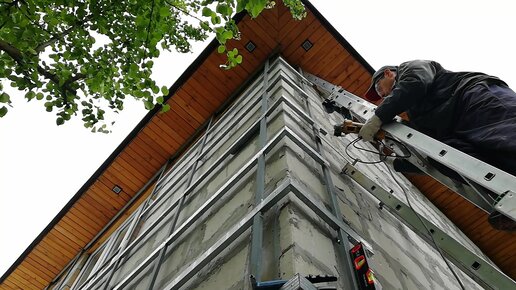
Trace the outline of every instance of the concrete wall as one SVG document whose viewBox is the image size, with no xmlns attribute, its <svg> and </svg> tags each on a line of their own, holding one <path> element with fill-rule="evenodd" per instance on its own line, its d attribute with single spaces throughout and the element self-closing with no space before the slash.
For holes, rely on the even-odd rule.
<svg viewBox="0 0 516 290">
<path fill-rule="evenodd" d="M 322 96 L 308 86 L 301 83 L 295 71 L 277 61 L 267 73 L 261 76 L 242 93 L 225 115 L 214 123 L 207 133 L 204 147 L 199 140 L 164 177 L 157 187 L 155 194 L 125 223 L 134 227 L 125 235 L 126 243 L 110 248 L 107 241 L 104 251 L 119 254 L 113 261 L 99 259 L 96 272 L 80 274 L 92 280 L 82 289 L 98 289 L 110 282 L 108 288 L 133 289 L 147 289 L 154 279 L 154 289 L 167 288 L 182 274 L 191 274 L 182 287 L 192 289 L 250 289 L 251 249 L 256 246 L 251 241 L 252 228 L 247 228 L 237 237 L 228 240 L 228 234 L 247 218 L 261 200 L 255 202 L 255 193 L 262 181 L 265 189 L 264 198 L 285 182 L 292 182 L 310 194 L 311 198 L 331 210 L 331 202 L 321 164 L 311 156 L 307 147 L 317 151 L 312 125 L 289 105 L 282 103 L 267 114 L 266 136 L 261 136 L 257 123 L 262 116 L 261 97 L 267 96 L 267 109 L 283 98 L 287 99 L 314 121 L 317 126 L 329 134 L 321 135 L 323 158 L 327 161 L 338 204 L 345 222 L 371 246 L 369 262 L 383 289 L 456 289 L 460 287 L 437 251 L 387 211 L 378 208 L 378 200 L 351 180 L 340 175 L 341 168 L 352 159 L 345 154 L 345 147 L 354 137 L 339 138 L 332 136 L 333 125 L 343 121 L 337 114 L 327 115 L 321 106 Z M 289 279 L 298 272 L 304 275 L 336 275 L 339 282 L 330 284 L 342 289 L 344 284 L 343 259 L 338 254 L 337 232 L 291 192 L 263 214 L 263 239 L 261 247 L 262 280 Z M 398 180 L 408 194 L 416 210 L 479 255 L 484 256 L 460 231 L 402 176 L 397 175 Z M 392 189 L 400 200 L 406 200 L 383 164 L 373 165 L 358 164 L 358 169 L 387 189 Z M 270 142 L 278 133 L 284 133 L 287 128 L 305 145 L 301 146 L 291 138 L 284 137 L 266 152 L 263 182 L 257 174 L 261 169 L 257 162 L 263 141 Z M 467 289 L 480 289 L 471 279 L 456 269 Z M 211 252 L 221 240 L 224 246 L 211 257 L 201 261 L 203 255 Z M 374 160 L 375 155 L 353 151 L 362 160 Z M 200 261 L 205 266 L 188 273 L 188 267 Z M 218 196 L 208 209 L 202 208 L 213 196 Z M 186 224 L 187 228 L 178 235 L 172 234 Z M 189 219 L 200 211 L 203 213 L 190 223 Z M 269 83 L 269 89 L 264 88 L 263 83 Z M 152 277 L 158 268 L 157 277 Z M 120 287 L 125 278 L 127 283 Z"/>
</svg>

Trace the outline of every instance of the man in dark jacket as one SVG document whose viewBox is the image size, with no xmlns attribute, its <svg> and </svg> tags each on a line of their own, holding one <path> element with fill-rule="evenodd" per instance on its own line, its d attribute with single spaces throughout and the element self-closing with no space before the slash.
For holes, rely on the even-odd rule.
<svg viewBox="0 0 516 290">
<path fill-rule="evenodd" d="M 477 72 L 454 72 L 444 69 L 437 61 L 415 60 L 403 63 L 398 66 L 384 66 L 373 75 L 371 86 L 366 94 L 366 98 L 372 101 L 383 100 L 376 110 L 375 115 L 366 122 L 359 134 L 365 141 L 370 141 L 383 124 L 391 121 L 395 115 L 406 112 L 409 118 L 409 123 L 413 128 L 463 152 L 516 176 L 516 93 L 508 87 L 506 83 L 496 77 Z M 453 178 L 448 172 L 442 172 Z"/>
</svg>

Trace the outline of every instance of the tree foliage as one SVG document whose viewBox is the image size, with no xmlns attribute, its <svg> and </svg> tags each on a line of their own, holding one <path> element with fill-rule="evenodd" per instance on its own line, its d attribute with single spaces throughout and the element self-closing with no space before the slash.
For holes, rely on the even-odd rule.
<svg viewBox="0 0 516 290">
<path fill-rule="evenodd" d="M 212 32 L 220 44 L 218 51 L 227 55 L 227 63 L 221 66 L 229 70 L 243 61 L 237 50 L 226 47 L 227 40 L 238 39 L 240 34 L 232 16 L 246 10 L 253 18 L 258 16 L 262 11 L 275 5 L 272 0 L 118 0 L 75 1 L 55 0 L 0 0 L 0 89 L 0 117 L 4 116 L 11 105 L 11 96 L 5 92 L 3 85 L 9 84 L 23 92 L 28 102 L 35 99 L 42 102 L 47 111 L 56 113 L 56 123 L 60 125 L 80 114 L 85 127 L 93 131 L 108 132 L 104 117 L 106 110 L 117 112 L 123 110 L 124 100 L 128 95 L 142 101 L 147 110 L 161 104 L 163 111 L 169 110 L 168 105 L 163 104 L 163 96 L 169 94 L 166 87 L 159 87 L 151 77 L 154 61 L 163 50 L 190 51 L 192 42 L 205 40 Z M 301 19 L 306 13 L 300 0 L 283 0 L 295 19 Z"/>
</svg>

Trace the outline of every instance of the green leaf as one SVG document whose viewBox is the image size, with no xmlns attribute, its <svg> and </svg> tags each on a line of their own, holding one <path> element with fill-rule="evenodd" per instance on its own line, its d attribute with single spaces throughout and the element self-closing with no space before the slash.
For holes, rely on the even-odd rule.
<svg viewBox="0 0 516 290">
<path fill-rule="evenodd" d="M 166 17 L 170 15 L 171 15 L 171 13 L 168 7 L 164 6 L 162 8 L 161 6 L 159 13 L 161 17 Z"/>
<path fill-rule="evenodd" d="M 144 105 L 147 110 L 152 110 L 154 107 L 154 103 L 147 100 L 145 102 L 144 100 Z"/>
<path fill-rule="evenodd" d="M 244 10 L 249 0 L 237 0 L 236 11 L 236 13 L 238 13 Z"/>
<path fill-rule="evenodd" d="M 214 13 L 210 8 L 206 7 L 205 6 L 202 10 L 202 16 L 207 17 L 211 17 Z"/>
<path fill-rule="evenodd" d="M 30 91 L 25 94 L 25 98 L 29 100 L 28 101 L 32 100 L 36 95 L 33 91 Z"/>
<path fill-rule="evenodd" d="M 251 0 L 247 3 L 246 8 L 246 10 L 248 10 L 252 17 L 255 18 L 261 13 L 267 4 L 269 2 L 266 0 Z"/>
<path fill-rule="evenodd" d="M 220 45 L 217 50 L 219 54 L 220 53 L 224 53 L 226 50 L 226 46 L 224 45 Z"/>
<path fill-rule="evenodd" d="M 200 27 L 205 30 L 210 30 L 210 27 L 209 22 L 205 21 L 201 21 L 203 22 L 200 22 Z"/>
<path fill-rule="evenodd" d="M 0 109 L 0 118 L 5 116 L 7 114 L 8 110 L 5 106 L 2 106 Z"/>
<path fill-rule="evenodd" d="M 227 16 L 229 13 L 229 6 L 223 3 L 219 3 L 216 7 L 216 12 L 225 16 Z"/>
<path fill-rule="evenodd" d="M 161 96 L 156 98 L 156 102 L 159 104 L 163 104 L 164 100 L 165 99 Z"/>
<path fill-rule="evenodd" d="M 225 40 L 227 40 L 233 38 L 233 34 L 232 31 L 228 30 L 227 30 L 225 31 L 224 31 L 222 35 Z"/>
<path fill-rule="evenodd" d="M 169 92 L 169 90 L 166 86 L 162 86 L 161 91 L 163 95 L 168 96 Z"/>
<path fill-rule="evenodd" d="M 162 107 L 161 112 L 164 113 L 170 110 L 170 105 L 168 104 L 164 104 Z"/>
<path fill-rule="evenodd" d="M 215 15 L 214 14 L 211 18 L 211 20 L 212 24 L 217 25 L 221 23 L 221 18 L 219 16 Z"/>
<path fill-rule="evenodd" d="M 12 102 L 10 101 L 10 97 L 7 93 L 4 93 L 0 94 L 0 103 L 8 103 Z"/>
<path fill-rule="evenodd" d="M 238 55 L 236 58 L 236 62 L 237 64 L 241 64 L 243 59 L 242 55 Z"/>
<path fill-rule="evenodd" d="M 59 127 L 59 125 L 63 125 L 64 123 L 64 119 L 62 117 L 58 117 L 56 120 L 56 123 Z"/>
</svg>

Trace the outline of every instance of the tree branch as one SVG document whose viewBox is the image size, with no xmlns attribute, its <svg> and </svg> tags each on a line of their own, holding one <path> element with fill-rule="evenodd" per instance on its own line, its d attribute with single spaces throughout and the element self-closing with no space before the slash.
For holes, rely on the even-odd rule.
<svg viewBox="0 0 516 290">
<path fill-rule="evenodd" d="M 49 40 L 38 45 L 35 49 L 37 52 L 41 52 L 47 47 L 53 44 L 67 35 L 80 25 L 74 25 L 64 31 L 58 35 L 55 35 L 50 39 Z M 83 24 L 85 22 L 79 22 L 79 24 Z"/>
<path fill-rule="evenodd" d="M 5 52 L 13 59 L 18 63 L 21 64 L 23 64 L 23 57 L 21 53 L 17 48 L 13 46 L 9 43 L 1 39 L 0 40 L 0 50 L 4 51 Z"/>
<path fill-rule="evenodd" d="M 172 7 L 189 16 L 199 21 L 199 22 L 203 22 L 204 20 L 195 15 L 193 15 L 188 11 L 171 3 L 167 0 L 164 1 Z M 210 27 L 209 27 L 212 32 L 216 32 Z"/>
<path fill-rule="evenodd" d="M 62 86 L 59 85 L 59 79 L 56 75 L 51 73 L 39 65 L 37 65 L 37 71 L 42 75 L 56 84 L 63 90 L 68 91 L 76 95 L 76 90 L 70 88 L 68 84 L 81 78 L 84 77 L 81 73 L 70 79 Z M 21 66 L 25 66 L 26 64 L 23 57 L 22 53 L 17 48 L 13 46 L 9 43 L 5 41 L 0 39 L 0 50 L 6 52 L 12 59 L 16 61 L 17 64 Z"/>
</svg>

